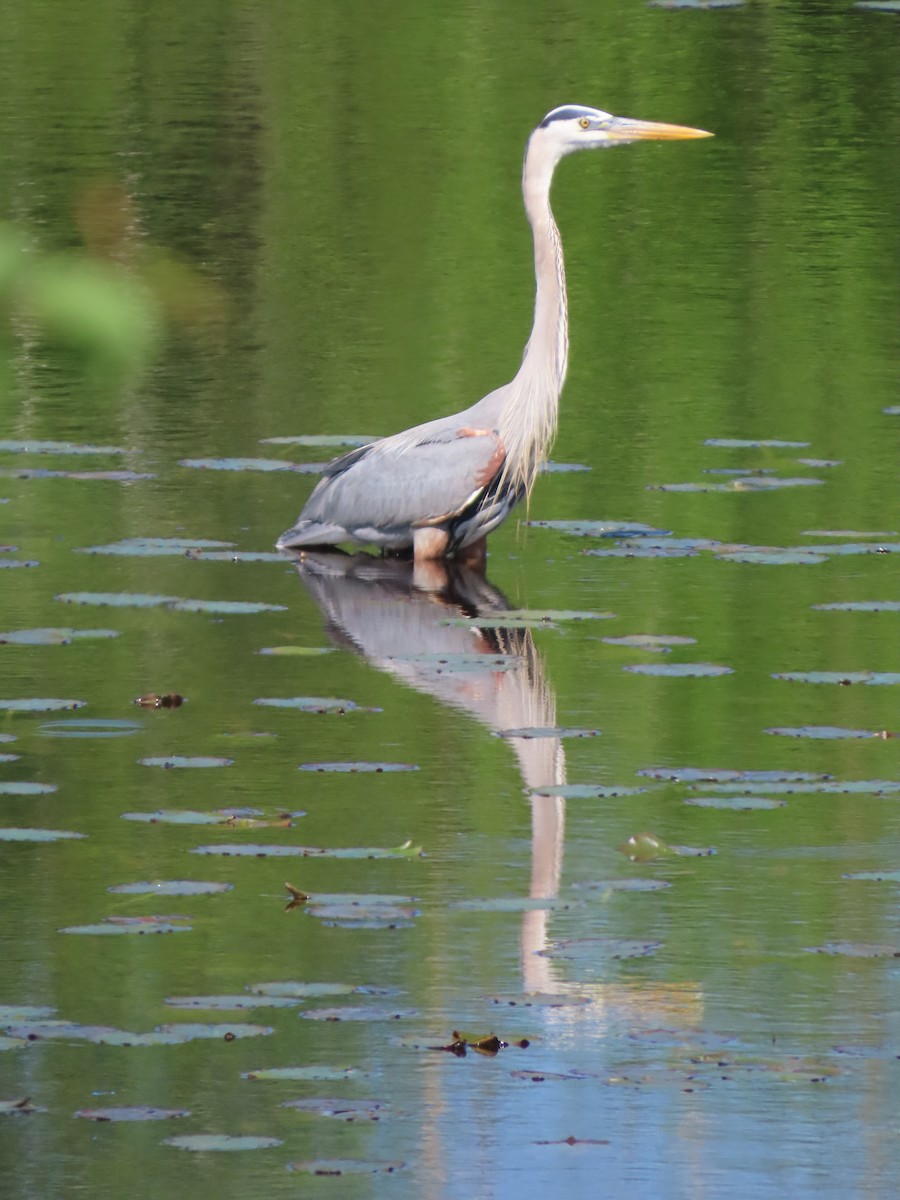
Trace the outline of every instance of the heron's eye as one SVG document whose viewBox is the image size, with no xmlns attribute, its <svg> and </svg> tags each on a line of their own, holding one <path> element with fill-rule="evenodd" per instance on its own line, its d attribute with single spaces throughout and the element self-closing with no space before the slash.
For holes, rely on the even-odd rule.
<svg viewBox="0 0 900 1200">
<path fill-rule="evenodd" d="M 590 120 L 586 117 L 582 117 L 579 121 L 580 127 L 585 130 L 589 128 L 591 124 Z"/>
</svg>

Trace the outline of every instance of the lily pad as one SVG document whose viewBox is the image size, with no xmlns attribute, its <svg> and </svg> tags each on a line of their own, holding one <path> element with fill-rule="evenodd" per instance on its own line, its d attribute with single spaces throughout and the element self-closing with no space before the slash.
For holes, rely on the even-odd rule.
<svg viewBox="0 0 900 1200">
<path fill-rule="evenodd" d="M 508 896 L 489 898 L 468 898 L 449 902 L 446 907 L 450 910 L 473 912 L 523 912 L 545 910 L 567 909 L 574 906 L 559 897 L 522 897 Z"/>
<path fill-rule="evenodd" d="M 900 884 L 900 869 L 894 870 L 875 870 L 861 871 L 844 874 L 843 878 L 850 880 L 858 880 L 884 882 L 896 883 Z"/>
<path fill-rule="evenodd" d="M 733 673 L 733 668 L 726 666 L 709 663 L 659 663 L 653 662 L 628 665 L 622 668 L 625 672 L 644 675 L 675 677 L 688 677 L 692 678 L 724 676 Z"/>
<path fill-rule="evenodd" d="M 179 597 L 164 595 L 123 592 L 118 593 L 90 592 L 72 592 L 59 594 L 53 598 L 59 601 L 71 604 L 122 607 L 150 608 L 173 604 Z"/>
<path fill-rule="evenodd" d="M 209 894 L 219 894 L 232 890 L 233 884 L 224 882 L 181 880 L 170 880 L 168 881 L 151 881 L 114 885 L 107 889 L 110 893 L 132 895 L 146 894 L 172 896 L 189 896 Z"/>
<path fill-rule="evenodd" d="M 826 562 L 828 556 L 801 549 L 765 550 L 725 551 L 715 555 L 719 560 L 739 563 L 769 565 L 812 565 Z"/>
<path fill-rule="evenodd" d="M 400 1160 L 374 1160 L 336 1158 L 332 1159 L 320 1159 L 290 1162 L 287 1166 L 288 1170 L 321 1177 L 354 1175 L 389 1174 L 405 1168 L 406 1163 Z"/>
<path fill-rule="evenodd" d="M 884 555 L 900 552 L 900 542 L 879 541 L 864 542 L 838 543 L 807 547 L 814 552 L 825 554 L 830 557 L 835 556 Z"/>
<path fill-rule="evenodd" d="M 247 990 L 255 994 L 290 997 L 299 999 L 314 998 L 350 994 L 358 990 L 356 986 L 344 983 L 330 982 L 273 981 L 247 985 Z"/>
<path fill-rule="evenodd" d="M 274 1031 L 273 1027 L 242 1023 L 181 1023 L 174 1022 L 160 1025 L 156 1032 L 173 1035 L 180 1041 L 206 1040 L 221 1039 L 228 1041 L 273 1035 Z"/>
<path fill-rule="evenodd" d="M 563 785 L 549 785 L 530 790 L 532 795 L 553 796 L 559 796 L 570 799 L 615 798 L 645 793 L 648 789 L 644 787 L 637 787 L 610 785 L 565 784 Z"/>
<path fill-rule="evenodd" d="M 800 449 L 807 448 L 810 444 L 809 442 L 793 441 L 788 441 L 780 439 L 746 439 L 724 438 L 709 438 L 704 440 L 704 445 L 722 448 L 771 448 Z"/>
<path fill-rule="evenodd" d="M 698 552 L 694 547 L 674 544 L 651 544 L 646 545 L 634 544 L 623 544 L 609 548 L 593 548 L 582 551 L 583 555 L 606 558 L 652 559 L 694 557 Z"/>
<path fill-rule="evenodd" d="M 185 599 L 177 601 L 170 606 L 176 611 L 231 615 L 254 614 L 265 612 L 282 612 L 287 611 L 287 606 L 283 605 L 254 602 L 227 600 L 221 601 Z"/>
<path fill-rule="evenodd" d="M 106 629 L 88 629 L 82 630 L 65 627 L 47 627 L 21 630 L 0 633 L 0 644 L 15 645 L 64 645 L 76 640 L 109 639 L 119 636 L 119 631 Z"/>
<path fill-rule="evenodd" d="M 806 952 L 859 958 L 900 958 L 900 948 L 890 945 L 845 941 L 837 941 L 818 946 L 804 948 Z"/>
<path fill-rule="evenodd" d="M 829 671 L 791 671 L 785 672 L 773 673 L 772 678 L 780 680 L 818 684 L 827 684 L 850 685 L 855 684 L 878 685 L 893 685 L 900 684 L 900 672 L 851 671 L 847 672 Z"/>
<path fill-rule="evenodd" d="M 735 782 L 718 783 L 713 785 L 698 785 L 702 787 L 713 787 L 717 790 L 725 792 L 753 791 L 771 794 L 863 794 L 882 795 L 900 793 L 900 780 L 861 780 L 839 781 L 828 777 L 818 782 L 749 781 L 741 783 Z"/>
<path fill-rule="evenodd" d="M 539 956 L 553 959 L 576 960 L 581 966 L 611 961 L 646 957 L 654 955 L 663 945 L 662 941 L 632 939 L 607 936 L 591 936 L 587 937 L 564 938 L 551 941 L 547 947 L 536 952 Z"/>
<path fill-rule="evenodd" d="M 636 891 L 643 892 L 665 890 L 672 886 L 669 881 L 649 878 L 633 877 L 616 878 L 596 881 L 580 881 L 571 885 L 574 889 L 594 891 L 605 893 L 623 891 L 632 892 Z"/>
<path fill-rule="evenodd" d="M 8 763 L 13 761 L 17 761 L 20 757 L 18 754 L 8 753 L 2 753 L 0 756 L 0 763 Z"/>
<path fill-rule="evenodd" d="M 131 537 L 112 543 L 79 548 L 74 552 L 86 554 L 137 557 L 152 557 L 173 556 L 182 557 L 189 555 L 192 551 L 226 549 L 233 547 L 234 543 L 225 541 L 200 538 L 194 539 L 175 537 Z"/>
<path fill-rule="evenodd" d="M 738 796 L 713 796 L 691 797 L 687 798 L 684 803 L 693 807 L 718 809 L 735 811 L 768 810 L 778 809 L 785 805 L 785 801 L 752 795 Z"/>
<path fill-rule="evenodd" d="M 187 1109 L 167 1109 L 148 1106 L 121 1106 L 76 1110 L 75 1117 L 101 1122 L 130 1122 L 164 1120 L 189 1117 L 193 1114 Z"/>
<path fill-rule="evenodd" d="M 858 601 L 836 602 L 811 605 L 813 609 L 821 611 L 883 612 L 900 612 L 900 601 L 890 600 L 882 601 Z"/>
<path fill-rule="evenodd" d="M 350 761 L 346 762 L 313 762 L 300 764 L 299 770 L 323 773 L 385 773 L 419 771 L 419 766 L 415 764 L 392 762 Z"/>
<path fill-rule="evenodd" d="M 333 698 L 311 697 L 283 697 L 281 698 L 258 698 L 253 701 L 254 705 L 266 707 L 291 709 L 299 711 L 319 714 L 334 713 L 341 715 L 350 712 L 378 713 L 384 710 L 380 708 L 362 706 L 351 700 Z"/>
<path fill-rule="evenodd" d="M 124 455 L 127 451 L 120 447 L 73 443 L 68 441 L 62 441 L 27 439 L 2 439 L 0 443 L 0 452 L 83 456 L 90 455 Z"/>
<path fill-rule="evenodd" d="M 190 1134 L 163 1139 L 162 1144 L 190 1151 L 200 1152 L 245 1151 L 274 1148 L 283 1144 L 282 1139 L 264 1136 L 215 1134 Z"/>
<path fill-rule="evenodd" d="M 719 769 L 715 768 L 673 767 L 653 767 L 640 769 L 635 773 L 654 779 L 690 783 L 704 783 L 721 784 L 733 782 L 740 783 L 792 783 L 825 781 L 831 777 L 826 774 L 802 771 Z"/>
<path fill-rule="evenodd" d="M 264 1068 L 241 1073 L 241 1079 L 253 1081 L 307 1081 L 326 1082 L 346 1080 L 361 1075 L 357 1069 L 350 1067 L 333 1067 L 321 1065 L 308 1065 L 306 1066 Z"/>
<path fill-rule="evenodd" d="M 549 529 L 578 536 L 588 536 L 610 538 L 626 536 L 667 536 L 672 531 L 660 529 L 641 523 L 623 521 L 585 520 L 531 520 L 526 523 L 531 527 Z"/>
<path fill-rule="evenodd" d="M 366 1006 L 360 1005 L 303 1010 L 299 1015 L 304 1019 L 331 1022 L 381 1022 L 407 1019 L 418 1015 L 418 1008 L 400 1008 L 384 1006 Z"/>
<path fill-rule="evenodd" d="M 534 726 L 530 727 L 504 729 L 495 731 L 495 736 L 508 739 L 520 739 L 527 740 L 547 738 L 553 739 L 576 738 L 590 738 L 600 736 L 600 730 L 560 726 L 550 727 Z"/>
<path fill-rule="evenodd" d="M 308 657 L 325 655 L 334 652 L 335 647 L 312 647 L 291 645 L 262 648 L 258 651 L 259 655 L 293 657 Z"/>
<path fill-rule="evenodd" d="M 900 12 L 900 0 L 856 0 L 854 7 L 866 10 L 892 13 L 896 13 Z M 899 407 L 893 407 L 882 410 L 888 414 L 895 414 L 900 411 Z"/>
<path fill-rule="evenodd" d="M 823 740 L 850 739 L 877 739 L 881 734 L 870 730 L 852 729 L 834 726 L 822 725 L 807 725 L 798 727 L 766 727 L 765 732 L 774 735 L 795 738 L 803 738 Z"/>
<path fill-rule="evenodd" d="M 57 785 L 27 781 L 0 781 L 0 795 L 10 795 L 25 796 L 49 794 L 57 790 Z M 9 759 L 18 757 L 2 755 L 0 759 Z"/>
<path fill-rule="evenodd" d="M 153 766 L 167 768 L 212 768 L 228 766 L 233 764 L 233 760 L 222 756 L 186 756 L 175 755 L 171 756 L 151 757 L 137 760 L 140 765 Z"/>
<path fill-rule="evenodd" d="M 65 927 L 59 930 L 60 933 L 93 936 L 166 934 L 191 931 L 191 926 L 158 919 L 152 920 L 127 922 L 117 921 L 107 918 L 103 922 Z"/>
<path fill-rule="evenodd" d="M 318 1098 L 300 1098 L 281 1102 L 281 1107 L 289 1108 L 294 1110 L 346 1121 L 368 1120 L 377 1121 L 390 1114 L 386 1101 L 370 1099 Z"/>
<path fill-rule="evenodd" d="M 255 857 L 312 857 L 366 859 L 399 858 L 420 857 L 423 853 L 421 847 L 408 842 L 396 848 L 354 847 L 332 848 L 290 845 L 230 844 L 206 845 L 194 848 L 191 853 L 216 856 Z"/>
<path fill-rule="evenodd" d="M 655 651 L 663 650 L 676 646 L 684 646 L 696 643 L 696 639 L 690 637 L 671 635 L 634 634 L 615 637 L 605 637 L 601 640 L 606 644 L 634 647 Z"/>
<path fill-rule="evenodd" d="M 235 1011 L 268 1007 L 275 1008 L 294 1008 L 299 1002 L 297 998 L 260 994 L 240 994 L 236 995 L 166 997 L 164 1002 L 167 1006 L 184 1009 Z"/>
<path fill-rule="evenodd" d="M 1 1004 L 0 1009 L 0 1026 L 5 1026 L 10 1023 L 14 1023 L 31 1020 L 41 1020 L 53 1017 L 56 1009 L 50 1006 L 18 1005 Z"/>
<path fill-rule="evenodd" d="M 277 472 L 318 473 L 321 469 L 321 465 L 304 463 L 298 464 L 285 460 L 275 460 L 260 458 L 245 458 L 234 457 L 226 458 L 184 459 L 179 461 L 180 466 L 188 468 L 241 472 Z"/>
<path fill-rule="evenodd" d="M 40 562 L 36 560 L 24 560 L 0 559 L 0 568 L 7 568 L 11 569 L 35 567 L 40 565 Z"/>
<path fill-rule="evenodd" d="M 102 739 L 127 736 L 141 731 L 144 727 L 141 723 L 120 719 L 73 719 L 42 724 L 37 728 L 40 735 L 61 738 L 95 738 Z"/>
<path fill-rule="evenodd" d="M 298 445 L 316 447 L 359 447 L 378 440 L 371 435 L 306 435 L 273 437 L 260 439 L 260 444 L 284 445 Z"/>
<path fill-rule="evenodd" d="M 82 700 L 50 698 L 22 698 L 14 699 L 0 700 L 0 710 L 19 712 L 46 712 L 78 709 L 86 706 L 87 702 Z"/>
<path fill-rule="evenodd" d="M 425 652 L 414 655 L 385 655 L 385 662 L 408 665 L 417 671 L 438 674 L 450 674 L 476 672 L 494 673 L 503 670 L 521 670 L 524 660 L 518 655 L 436 652 Z"/>
<path fill-rule="evenodd" d="M 33 842 L 48 842 L 84 838 L 88 835 L 77 832 L 27 828 L 0 828 L 0 841 Z"/>
</svg>

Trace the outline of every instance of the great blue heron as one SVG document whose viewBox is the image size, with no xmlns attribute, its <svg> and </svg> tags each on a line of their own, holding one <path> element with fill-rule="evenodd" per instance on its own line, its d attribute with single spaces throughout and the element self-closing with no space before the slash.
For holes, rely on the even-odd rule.
<svg viewBox="0 0 900 1200">
<path fill-rule="evenodd" d="M 485 538 L 531 490 L 556 431 L 559 398 L 566 373 L 568 344 L 566 288 L 561 240 L 548 200 L 555 165 L 566 155 L 579 150 L 604 148 L 642 140 L 673 140 L 713 136 L 702 129 L 622 118 L 588 107 L 569 105 L 553 109 L 529 136 L 522 178 L 525 210 L 533 232 L 536 288 L 533 329 L 515 378 L 462 412 L 434 420 L 363 446 L 330 462 L 295 524 L 276 543 L 281 550 L 344 543 L 372 544 L 384 550 L 412 550 L 417 562 L 457 555 L 483 559 Z"/>
</svg>

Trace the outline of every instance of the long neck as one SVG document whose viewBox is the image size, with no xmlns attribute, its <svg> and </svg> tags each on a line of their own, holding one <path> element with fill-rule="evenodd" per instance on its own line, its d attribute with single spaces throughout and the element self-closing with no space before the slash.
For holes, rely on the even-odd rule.
<svg viewBox="0 0 900 1200">
<path fill-rule="evenodd" d="M 511 385 L 510 398 L 500 418 L 500 433 L 507 450 L 507 468 L 511 481 L 529 492 L 546 457 L 556 431 L 559 398 L 567 370 L 568 342 L 567 300 L 563 255 L 560 237 L 549 202 L 549 193 L 555 162 L 541 154 L 541 148 L 532 141 L 526 154 L 523 175 L 523 191 L 526 213 L 533 232 L 536 288 L 533 328 L 519 370 Z"/>
</svg>

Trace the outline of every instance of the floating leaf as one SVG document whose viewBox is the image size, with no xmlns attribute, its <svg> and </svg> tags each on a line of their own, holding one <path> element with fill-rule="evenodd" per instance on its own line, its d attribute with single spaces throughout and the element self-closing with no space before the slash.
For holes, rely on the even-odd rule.
<svg viewBox="0 0 900 1200">
<path fill-rule="evenodd" d="M 149 608 L 172 604 L 179 598 L 172 596 L 124 592 L 118 593 L 88 592 L 72 592 L 55 595 L 54 599 L 65 603 L 117 607 L 128 607 Z"/>
<path fill-rule="evenodd" d="M 654 662 L 629 665 L 622 667 L 624 671 L 635 674 L 674 677 L 689 677 L 693 678 L 722 676 L 733 673 L 733 668 L 726 666 L 709 663 L 658 663 Z"/>
<path fill-rule="evenodd" d="M 187 896 L 223 893 L 232 890 L 233 884 L 222 882 L 179 880 L 170 880 L 168 881 L 151 881 L 130 883 L 111 886 L 107 889 L 110 893 L 131 895 L 146 894 L 172 896 Z"/>
<path fill-rule="evenodd" d="M 281 1102 L 281 1107 L 290 1108 L 294 1110 L 346 1121 L 365 1120 L 379 1120 L 391 1114 L 385 1101 L 370 1099 L 314 1098 L 301 1098 Z"/>
<path fill-rule="evenodd" d="M 102 1122 L 129 1122 L 162 1120 L 189 1117 L 193 1114 L 188 1110 L 182 1109 L 166 1109 L 147 1106 L 121 1106 L 78 1110 L 74 1115 L 79 1118 Z"/>
<path fill-rule="evenodd" d="M 406 1163 L 400 1160 L 363 1160 L 340 1158 L 288 1162 L 288 1170 L 321 1177 L 349 1175 L 391 1173 L 405 1168 Z"/>
<path fill-rule="evenodd" d="M 165 997 L 164 1003 L 170 1007 L 186 1009 L 219 1010 L 232 1011 L 267 1007 L 276 1008 L 286 1008 L 295 1007 L 299 1002 L 297 998 L 260 994 L 241 994 L 237 995 Z"/>
<path fill-rule="evenodd" d="M 217 756 L 189 756 L 171 755 L 173 756 L 150 757 L 137 760 L 140 765 L 153 766 L 167 768 L 211 768 L 228 766 L 233 764 L 233 759 Z"/>
<path fill-rule="evenodd" d="M 353 985 L 343 983 L 284 981 L 274 981 L 247 985 L 247 991 L 257 994 L 292 997 L 300 999 L 350 994 L 361 989 Z"/>
<path fill-rule="evenodd" d="M 698 552 L 694 547 L 672 543 L 668 544 L 657 544 L 651 543 L 646 545 L 636 544 L 623 544 L 609 548 L 593 548 L 582 551 L 583 555 L 606 558 L 652 559 L 694 557 Z"/>
<path fill-rule="evenodd" d="M 807 442 L 789 441 L 778 439 L 745 439 L 723 438 L 709 438 L 704 440 L 704 445 L 722 448 L 774 448 L 797 449 L 806 448 L 811 444 Z"/>
<path fill-rule="evenodd" d="M 571 799 L 615 798 L 645 793 L 648 789 L 644 787 L 634 787 L 610 785 L 570 784 L 563 785 L 549 785 L 536 788 L 531 791 L 531 795 L 558 796 Z"/>
<path fill-rule="evenodd" d="M 817 946 L 804 948 L 806 952 L 859 958 L 900 958 L 900 949 L 890 945 L 845 941 L 839 941 Z"/>
<path fill-rule="evenodd" d="M 896 883 L 900 884 L 900 869 L 895 870 L 885 870 L 881 871 L 875 870 L 853 872 L 842 875 L 846 879 Z"/>
<path fill-rule="evenodd" d="M 76 832 L 26 828 L 0 828 L 0 841 L 35 842 L 46 842 L 86 838 L 85 834 Z"/>
<path fill-rule="evenodd" d="M 719 560 L 740 563 L 768 565 L 808 565 L 822 563 L 827 561 L 827 556 L 801 549 L 725 551 L 715 555 Z"/>
<path fill-rule="evenodd" d="M 836 684 L 845 686 L 855 684 L 878 685 L 891 685 L 900 684 L 900 673 L 894 672 L 852 671 L 848 672 L 826 671 L 792 671 L 773 673 L 772 679 L 819 684 Z"/>
<path fill-rule="evenodd" d="M 285 436 L 260 439 L 260 444 L 288 445 L 292 444 L 316 447 L 359 447 L 378 440 L 374 436 L 362 435 L 300 435 L 298 436 Z"/>
<path fill-rule="evenodd" d="M 22 440 L 12 439 L 2 439 L 0 443 L 0 452 L 70 455 L 76 456 L 95 455 L 121 455 L 126 453 L 125 449 L 119 447 L 72 443 L 67 441 L 61 441 L 26 439 Z"/>
<path fill-rule="evenodd" d="M 765 732 L 773 735 L 796 738 L 804 738 L 824 740 L 843 739 L 874 739 L 880 737 L 880 734 L 869 730 L 849 729 L 835 726 L 817 725 L 808 725 L 797 727 L 766 727 Z"/>
<path fill-rule="evenodd" d="M 184 459 L 178 461 L 181 467 L 222 471 L 251 472 L 277 472 L 318 473 L 321 469 L 321 464 L 298 464 L 285 460 L 275 460 L 260 458 L 244 458 L 235 457 L 229 458 Z"/>
<path fill-rule="evenodd" d="M 827 774 L 799 771 L 724 769 L 686 767 L 682 768 L 664 767 L 641 768 L 635 773 L 654 779 L 688 783 L 703 782 L 716 784 L 732 782 L 759 783 L 781 782 L 786 783 L 813 782 L 823 781 L 831 778 Z"/>
<path fill-rule="evenodd" d="M 144 921 L 140 920 L 128 923 L 107 918 L 104 922 L 72 926 L 59 929 L 60 933 L 92 936 L 165 934 L 191 931 L 191 925 L 177 924 L 160 919 L 148 920 Z"/>
<path fill-rule="evenodd" d="M 693 807 L 718 809 L 735 811 L 768 810 L 776 809 L 784 806 L 784 801 L 749 795 L 750 796 L 707 796 L 687 798 L 684 803 Z"/>
<path fill-rule="evenodd" d="M 636 891 L 643 892 L 665 890 L 672 886 L 670 882 L 664 880 L 635 877 L 627 877 L 595 881 L 582 881 L 570 885 L 575 889 L 603 892 Z"/>
<path fill-rule="evenodd" d="M 900 601 L 886 600 L 884 601 L 859 601 L 837 602 L 812 605 L 812 608 L 821 611 L 887 612 L 900 612 Z"/>
<path fill-rule="evenodd" d="M 244 614 L 256 614 L 264 612 L 282 612 L 287 611 L 287 606 L 274 604 L 228 600 L 224 601 L 202 600 L 187 600 L 179 600 L 170 606 L 175 610 L 183 612 L 194 612 L 229 615 Z"/>
<path fill-rule="evenodd" d="M 586 520 L 534 520 L 526 522 L 530 527 L 549 529 L 578 536 L 608 537 L 635 536 L 667 536 L 671 531 L 660 529 L 641 523 L 618 521 Z"/>
<path fill-rule="evenodd" d="M 605 936 L 589 936 L 552 940 L 544 949 L 534 952 L 541 956 L 554 959 L 576 960 L 583 966 L 591 963 L 651 956 L 664 944 L 660 941 L 631 939 Z"/>
<path fill-rule="evenodd" d="M 40 735 L 61 738 L 97 738 L 101 739 L 125 736 L 141 731 L 145 726 L 137 722 L 119 719 L 104 720 L 100 719 L 74 719 L 47 723 L 37 727 Z"/>
<path fill-rule="evenodd" d="M 181 1041 L 220 1039 L 228 1041 L 271 1035 L 274 1031 L 273 1027 L 242 1023 L 179 1023 L 173 1022 L 160 1025 L 156 1032 L 173 1035 Z"/>
<path fill-rule="evenodd" d="M 504 729 L 495 731 L 495 736 L 508 739 L 517 738 L 525 740 L 548 738 L 554 739 L 571 738 L 589 738 L 599 736 L 601 730 L 569 727 L 563 726 L 549 727 L 538 726 L 520 728 Z"/>
<path fill-rule="evenodd" d="M 696 639 L 689 637 L 670 635 L 633 634 L 616 637 L 605 637 L 601 640 L 606 644 L 641 648 L 656 651 L 676 646 L 682 646 L 696 643 Z"/>
<path fill-rule="evenodd" d="M 219 856 L 272 857 L 314 857 L 368 859 L 420 857 L 423 849 L 408 842 L 398 847 L 390 849 L 367 847 L 353 847 L 333 848 L 287 845 L 231 844 L 205 845 L 194 848 L 191 853 Z"/>
<path fill-rule="evenodd" d="M 699 785 L 703 787 L 712 787 L 723 792 L 755 791 L 771 794 L 867 794 L 880 795 L 900 792 L 900 780 L 866 780 L 838 781 L 827 777 L 819 782 L 780 782 L 750 781 L 742 783 L 718 783 L 714 785 Z"/>
<path fill-rule="evenodd" d="M 86 706 L 87 702 L 82 700 L 49 698 L 22 698 L 18 699 L 0 700 L 0 710 L 20 712 L 45 712 L 77 709 Z"/>
<path fill-rule="evenodd" d="M 0 781 L 0 795 L 13 795 L 24 796 L 49 794 L 57 790 L 57 785 L 25 781 Z M 0 760 L 12 759 L 18 757 L 11 755 L 0 755 Z"/>
<path fill-rule="evenodd" d="M 304 771 L 340 773 L 382 773 L 419 771 L 419 765 L 393 762 L 348 761 L 350 762 L 313 762 L 300 764 L 299 769 Z"/>
<path fill-rule="evenodd" d="M 308 1009 L 300 1013 L 301 1018 L 318 1021 L 335 1022 L 380 1022 L 407 1019 L 418 1015 L 418 1009 L 412 1008 L 405 1009 L 382 1006 L 346 1006 L 332 1008 Z"/>
<path fill-rule="evenodd" d="M 522 912 L 544 910 L 566 909 L 574 906 L 558 897 L 496 897 L 494 898 L 470 898 L 448 902 L 446 907 L 451 910 L 475 912 Z"/>
<path fill-rule="evenodd" d="M 74 552 L 96 555 L 147 557 L 176 556 L 183 557 L 205 549 L 214 550 L 231 548 L 235 543 L 224 541 L 199 538 L 199 539 L 155 537 L 131 537 L 112 543 L 81 548 Z"/>
<path fill-rule="evenodd" d="M 305 657 L 325 655 L 334 652 L 335 647 L 311 647 L 291 645 L 262 648 L 257 652 L 261 655 L 281 656 L 290 657 Z"/>
<path fill-rule="evenodd" d="M 59 645 L 68 644 L 75 640 L 102 639 L 109 639 L 119 636 L 119 630 L 91 629 L 81 630 L 65 627 L 46 627 L 29 629 L 0 633 L 0 644 L 19 645 Z"/>
<path fill-rule="evenodd" d="M 282 1138 L 248 1135 L 206 1134 L 190 1134 L 163 1139 L 162 1144 L 186 1150 L 199 1152 L 244 1151 L 272 1148 L 282 1145 Z"/>
<path fill-rule="evenodd" d="M 241 1073 L 241 1078 L 252 1081 L 339 1081 L 359 1076 L 360 1072 L 353 1067 L 334 1067 L 315 1065 L 297 1067 L 265 1068 Z"/>
<path fill-rule="evenodd" d="M 383 710 L 377 707 L 364 707 L 351 700 L 332 698 L 310 697 L 283 697 L 281 698 L 259 698 L 252 701 L 257 706 L 292 709 L 300 711 L 320 714 L 331 713 L 342 715 L 349 712 L 356 712 L 377 713 Z"/>
</svg>

